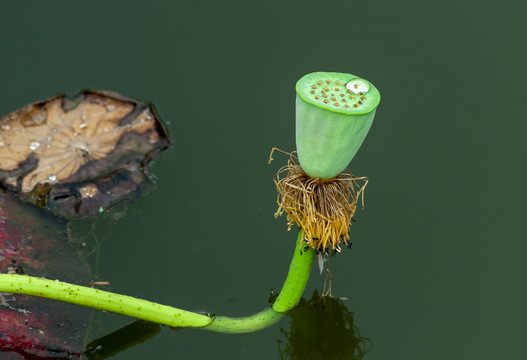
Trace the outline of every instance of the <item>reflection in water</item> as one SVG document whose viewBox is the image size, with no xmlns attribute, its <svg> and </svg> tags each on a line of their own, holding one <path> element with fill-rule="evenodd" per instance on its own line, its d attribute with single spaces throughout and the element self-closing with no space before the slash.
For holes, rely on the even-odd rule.
<svg viewBox="0 0 527 360">
<path fill-rule="evenodd" d="M 287 314 L 291 319 L 291 328 L 289 332 L 279 329 L 287 337 L 287 343 L 282 347 L 282 340 L 278 340 L 280 359 L 319 360 L 360 360 L 372 347 L 372 342 L 370 338 L 361 337 L 359 329 L 353 322 L 353 313 L 349 311 L 340 299 L 329 296 L 320 296 L 316 289 L 309 300 L 301 299 L 299 304 Z M 110 358 L 155 336 L 161 331 L 161 325 L 141 320 L 137 321 L 101 338 L 94 340 L 87 345 L 83 355 L 90 360 L 102 360 Z M 272 296 L 271 301 L 276 296 Z"/>
<path fill-rule="evenodd" d="M 300 303 L 288 314 L 291 318 L 291 328 L 289 332 L 281 328 L 281 332 L 287 337 L 287 344 L 282 347 L 282 341 L 278 339 L 280 359 L 322 359 L 327 360 L 348 359 L 361 359 L 372 348 L 372 342 L 370 338 L 361 337 L 359 329 L 353 322 L 353 313 L 348 310 L 341 300 L 333 297 L 319 295 L 315 289 L 310 300 L 301 299 Z"/>
<path fill-rule="evenodd" d="M 160 325 L 141 320 L 138 320 L 133 323 L 122 328 L 110 334 L 91 342 L 87 347 L 85 354 L 88 359 L 93 360 L 101 360 L 109 358 L 129 348 L 142 343 L 159 333 L 161 329 Z"/>
</svg>

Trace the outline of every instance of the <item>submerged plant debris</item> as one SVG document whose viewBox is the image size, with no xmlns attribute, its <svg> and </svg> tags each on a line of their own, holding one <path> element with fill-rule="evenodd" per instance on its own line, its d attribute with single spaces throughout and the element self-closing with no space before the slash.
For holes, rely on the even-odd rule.
<svg viewBox="0 0 527 360">
<path fill-rule="evenodd" d="M 166 129 L 151 105 L 111 92 L 86 90 L 72 96 L 60 95 L 30 104 L 0 119 L 0 184 L 21 199 L 67 218 L 93 216 L 138 196 L 143 184 L 149 180 L 147 164 L 157 154 L 171 145 Z"/>
<path fill-rule="evenodd" d="M 281 168 L 275 176 L 275 182 L 278 193 L 278 203 L 279 207 L 275 215 L 276 218 L 286 212 L 288 217 L 288 225 L 290 229 L 295 223 L 304 231 L 304 242 L 320 254 L 324 254 L 331 250 L 335 252 L 342 252 L 341 244 L 351 247 L 349 231 L 350 231 L 351 221 L 356 209 L 358 198 L 363 192 L 368 180 L 364 177 L 356 177 L 347 169 L 335 177 L 329 180 L 311 177 L 305 173 L 294 154 L 290 154 L 288 165 Z M 364 181 L 363 185 L 359 186 L 359 181 Z"/>
<path fill-rule="evenodd" d="M 82 359 L 86 333 L 91 318 L 92 310 L 74 305 L 41 298 L 17 294 L 0 293 L 0 359 L 7 360 L 36 359 Z M 38 212 L 18 200 L 4 190 L 0 190 L 0 273 L 25 274 L 53 279 L 59 278 L 74 283 L 89 285 L 91 275 L 87 264 L 79 260 L 76 249 L 68 243 L 63 221 L 59 221 L 56 217 Z M 47 215 L 48 219 L 43 218 L 42 215 Z"/>
</svg>

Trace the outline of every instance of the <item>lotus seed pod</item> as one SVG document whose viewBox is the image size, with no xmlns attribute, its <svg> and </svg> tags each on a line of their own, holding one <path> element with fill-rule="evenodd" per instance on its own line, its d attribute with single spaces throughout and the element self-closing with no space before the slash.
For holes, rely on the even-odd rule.
<svg viewBox="0 0 527 360">
<path fill-rule="evenodd" d="M 316 72 L 305 75 L 296 83 L 296 142 L 299 161 L 301 166 L 308 175 L 314 178 L 330 179 L 336 176 L 346 168 L 361 146 L 372 124 L 377 107 L 380 101 L 380 93 L 371 83 L 352 74 L 324 72 Z"/>
</svg>

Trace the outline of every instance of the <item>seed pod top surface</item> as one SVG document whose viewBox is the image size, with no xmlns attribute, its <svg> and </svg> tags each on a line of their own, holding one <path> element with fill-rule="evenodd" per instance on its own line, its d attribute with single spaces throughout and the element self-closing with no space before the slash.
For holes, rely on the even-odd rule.
<svg viewBox="0 0 527 360">
<path fill-rule="evenodd" d="M 301 99 L 311 104 L 323 109 L 338 113 L 353 115 L 367 114 L 374 110 L 378 105 L 380 101 L 380 94 L 373 84 L 366 80 L 351 74 L 331 72 L 315 72 L 306 75 L 299 80 L 296 85 L 296 89 L 297 93 Z"/>
</svg>

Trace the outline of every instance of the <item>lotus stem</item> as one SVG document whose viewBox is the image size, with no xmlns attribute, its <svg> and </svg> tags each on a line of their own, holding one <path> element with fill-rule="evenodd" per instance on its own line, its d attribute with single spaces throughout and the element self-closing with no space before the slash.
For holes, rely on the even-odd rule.
<svg viewBox="0 0 527 360">
<path fill-rule="evenodd" d="M 89 287 L 81 286 L 59 281 L 40 278 L 26 275 L 8 274 L 1 274 L 0 279 L 0 291 L 16 294 L 22 294 L 52 299 L 92 308 L 125 315 L 144 320 L 176 327 L 202 327 L 211 323 L 212 319 L 208 316 L 187 311 L 128 296 L 101 290 Z"/>
<path fill-rule="evenodd" d="M 272 325 L 281 319 L 284 313 L 290 310 L 299 302 L 308 279 L 315 252 L 310 249 L 303 252 L 299 251 L 302 245 L 302 232 L 300 232 L 289 272 L 282 290 L 273 306 L 249 317 L 239 318 L 233 318 L 220 316 L 212 317 L 128 296 L 83 286 L 52 280 L 25 275 L 9 274 L 0 274 L 0 292 L 36 296 L 65 302 L 124 315 L 173 327 L 180 327 L 201 328 L 212 331 L 228 333 L 245 333 L 257 331 Z"/>
</svg>

